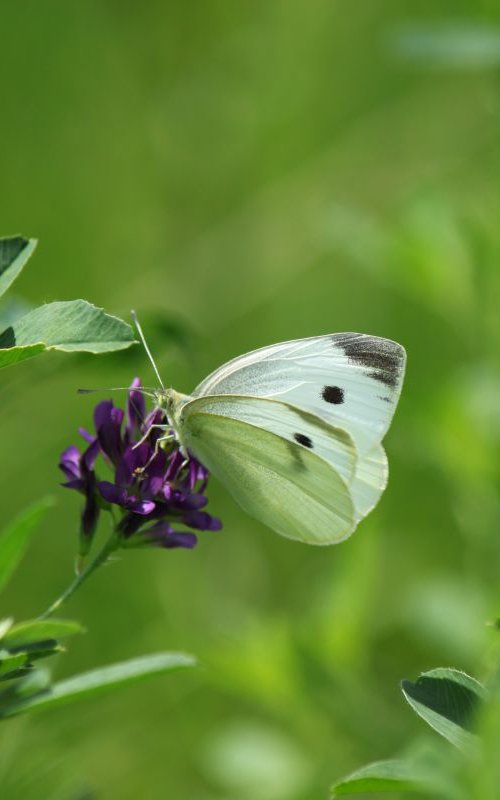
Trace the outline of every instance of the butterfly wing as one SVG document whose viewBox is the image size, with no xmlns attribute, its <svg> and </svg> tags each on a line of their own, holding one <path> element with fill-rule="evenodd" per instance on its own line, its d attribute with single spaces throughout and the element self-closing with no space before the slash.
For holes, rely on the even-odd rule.
<svg viewBox="0 0 500 800">
<path fill-rule="evenodd" d="M 355 509 L 346 482 L 338 470 L 310 448 L 292 439 L 273 433 L 261 424 L 269 425 L 269 408 L 255 408 L 261 401 L 240 399 L 240 412 L 254 419 L 256 414 L 261 414 L 260 426 L 214 411 L 224 411 L 225 398 L 207 398 L 189 402 L 182 410 L 180 430 L 183 442 L 216 477 L 223 482 L 238 503 L 250 514 L 284 536 L 312 544 L 324 545 L 339 542 L 351 533 L 355 525 Z M 349 439 L 341 435 L 330 444 L 330 454 L 338 447 L 344 461 L 345 470 L 355 454 Z M 317 426 L 311 419 L 301 421 L 315 440 L 326 439 L 326 432 L 319 419 Z M 222 403 L 217 410 L 214 406 L 214 401 Z M 287 426 L 290 418 L 280 424 Z M 245 410 L 245 403 L 252 407 Z"/>
<path fill-rule="evenodd" d="M 349 486 L 349 490 L 355 507 L 357 523 L 376 506 L 387 485 L 388 477 L 388 464 L 387 457 L 382 445 L 377 445 L 369 453 L 359 457 L 357 462 L 354 476 Z"/>
<path fill-rule="evenodd" d="M 278 435 L 290 444 L 298 444 L 319 456 L 330 464 L 341 476 L 347 485 L 354 477 L 357 458 L 356 450 L 352 440 L 348 433 L 301 409 L 273 399 L 223 395 L 219 396 L 201 398 L 187 405 L 182 409 L 181 422 L 189 419 L 190 413 L 202 411 L 207 414 L 212 414 L 232 418 Z"/>
<path fill-rule="evenodd" d="M 277 399 L 319 417 L 334 426 L 345 429 L 353 440 L 360 455 L 369 455 L 380 442 L 389 427 L 401 390 L 405 366 L 405 350 L 401 345 L 388 339 L 355 333 L 344 333 L 290 341 L 259 349 L 232 360 L 208 376 L 194 391 L 193 397 L 203 397 L 215 395 L 236 395 Z"/>
<path fill-rule="evenodd" d="M 365 516 L 377 503 L 387 484 L 388 468 L 386 455 L 381 445 L 377 445 L 372 451 L 363 456 L 359 456 L 352 440 L 346 431 L 332 426 L 320 418 L 279 401 L 262 398 L 224 396 L 199 398 L 184 406 L 181 413 L 181 423 L 184 439 L 186 426 L 188 430 L 191 424 L 190 418 L 192 413 L 201 413 L 226 417 L 275 434 L 285 440 L 289 449 L 295 445 L 300 445 L 328 463 L 334 472 L 339 474 L 344 483 L 344 491 L 348 492 L 353 503 L 356 522 Z M 214 443 L 213 458 L 224 448 L 224 442 Z M 198 442 L 190 440 L 190 448 L 203 461 L 202 455 L 197 453 Z M 239 467 L 235 464 L 236 476 Z M 270 485 L 267 491 L 273 491 Z"/>
</svg>

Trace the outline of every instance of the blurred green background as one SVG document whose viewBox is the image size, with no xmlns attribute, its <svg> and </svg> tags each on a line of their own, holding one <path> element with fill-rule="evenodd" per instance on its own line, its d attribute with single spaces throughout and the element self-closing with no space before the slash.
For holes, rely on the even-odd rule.
<svg viewBox="0 0 500 800">
<path fill-rule="evenodd" d="M 80 296 L 123 316 L 136 306 L 166 382 L 185 392 L 220 363 L 251 348 L 291 338 L 353 329 L 396 339 L 408 348 L 408 373 L 400 405 L 386 442 L 391 468 L 390 485 L 379 506 L 346 544 L 319 550 L 281 539 L 244 515 L 214 480 L 209 509 L 224 518 L 224 531 L 204 534 L 196 551 L 131 552 L 96 575 L 66 609 L 90 629 L 54 667 L 58 676 L 160 649 L 186 650 L 200 657 L 202 669 L 159 679 L 89 703 L 7 723 L 0 730 L 1 797 L 57 800 L 161 798 L 196 800 L 308 800 L 326 797 L 332 780 L 370 760 L 391 756 L 424 730 L 399 695 L 398 680 L 442 664 L 459 667 L 481 677 L 489 670 L 497 636 L 484 625 L 500 611 L 500 516 L 498 459 L 500 432 L 500 7 L 494 0 L 368 3 L 201 0 L 195 3 L 116 0 L 0 2 L 1 233 L 37 236 L 41 246 L 14 289 L 18 300 L 31 304 Z M 50 492 L 59 498 L 4 600 L 3 612 L 19 619 L 39 613 L 69 581 L 78 525 L 79 499 L 58 488 L 57 456 L 91 417 L 94 398 L 76 395 L 77 386 L 126 385 L 136 373 L 153 381 L 144 353 L 138 347 L 115 356 L 89 357 L 50 355 L 2 372 L 0 432 L 3 456 L 2 515 L 5 522 L 28 503 Z"/>
</svg>

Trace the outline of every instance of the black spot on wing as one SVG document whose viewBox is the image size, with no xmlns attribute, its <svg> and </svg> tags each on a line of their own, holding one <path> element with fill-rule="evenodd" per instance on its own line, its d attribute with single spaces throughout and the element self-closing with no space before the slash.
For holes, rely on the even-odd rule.
<svg viewBox="0 0 500 800">
<path fill-rule="evenodd" d="M 300 444 L 306 447 L 311 449 L 313 448 L 313 444 L 311 439 L 306 435 L 299 433 L 295 433 L 294 436 L 295 441 Z"/>
<path fill-rule="evenodd" d="M 368 370 L 367 375 L 379 381 L 392 388 L 397 386 L 404 362 L 404 350 L 399 344 L 387 339 L 359 334 L 343 334 L 332 337 L 335 345 L 341 347 L 350 362 L 364 367 Z"/>
<path fill-rule="evenodd" d="M 296 470 L 301 472 L 307 469 L 307 468 L 303 460 L 303 451 L 293 442 L 285 440 L 289 450 L 291 456 L 293 460 L 293 465 Z"/>
<path fill-rule="evenodd" d="M 333 435 L 339 442 L 350 447 L 353 445 L 352 439 L 348 432 L 342 429 L 334 427 L 319 417 L 312 416 L 309 412 L 306 412 L 297 407 L 293 407 L 294 414 L 309 425 L 313 424 L 319 429 L 331 436 Z"/>
<path fill-rule="evenodd" d="M 322 393 L 322 398 L 327 402 L 333 404 L 342 404 L 344 401 L 344 393 L 343 389 L 337 386 L 324 386 Z"/>
</svg>

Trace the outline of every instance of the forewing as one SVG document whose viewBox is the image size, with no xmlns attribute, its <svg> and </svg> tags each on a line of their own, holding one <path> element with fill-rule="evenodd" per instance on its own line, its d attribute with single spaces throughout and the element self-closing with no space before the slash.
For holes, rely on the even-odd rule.
<svg viewBox="0 0 500 800">
<path fill-rule="evenodd" d="M 283 536 L 312 544 L 323 545 L 335 543 L 350 535 L 355 525 L 354 507 L 344 480 L 328 463 L 309 449 L 268 431 L 237 419 L 206 412 L 192 402 L 188 413 L 184 416 L 181 430 L 183 442 L 194 454 L 227 488 L 236 500 L 246 511 Z"/>
<path fill-rule="evenodd" d="M 334 426 L 345 429 L 351 436 L 360 454 L 368 454 L 381 440 L 389 427 L 401 390 L 405 365 L 405 352 L 402 346 L 388 339 L 354 333 L 343 333 L 286 342 L 257 350 L 230 361 L 205 379 L 194 391 L 193 397 L 220 395 L 238 395 L 278 399 L 322 418 Z"/>
</svg>

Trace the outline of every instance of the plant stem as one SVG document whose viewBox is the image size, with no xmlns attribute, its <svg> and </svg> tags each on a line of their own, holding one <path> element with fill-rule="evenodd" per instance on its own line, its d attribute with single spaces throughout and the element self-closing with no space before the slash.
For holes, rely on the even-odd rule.
<svg viewBox="0 0 500 800">
<path fill-rule="evenodd" d="M 116 550 L 119 538 L 116 532 L 114 532 L 96 556 L 82 573 L 76 576 L 72 583 L 66 589 L 37 619 L 41 620 L 45 619 L 53 615 L 74 593 L 90 576 L 97 568 L 106 561 L 111 553 Z"/>
</svg>

